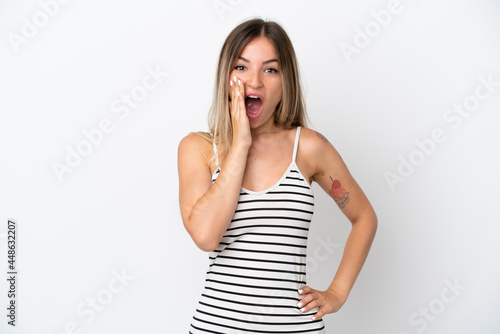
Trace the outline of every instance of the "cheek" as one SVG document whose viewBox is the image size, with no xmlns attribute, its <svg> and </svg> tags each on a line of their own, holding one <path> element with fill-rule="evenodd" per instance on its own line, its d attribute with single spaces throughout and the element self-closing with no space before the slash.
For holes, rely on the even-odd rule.
<svg viewBox="0 0 500 334">
<path fill-rule="evenodd" d="M 281 81 L 281 77 L 275 84 L 274 89 L 276 97 L 277 96 L 278 96 L 280 100 L 282 95 L 283 89 L 282 83 Z"/>
<path fill-rule="evenodd" d="M 229 83 L 229 80 L 233 80 L 233 77 L 236 76 L 238 77 L 238 71 L 237 71 L 233 69 L 233 70 L 229 72 L 229 76 L 228 81 Z"/>
<path fill-rule="evenodd" d="M 277 102 L 281 101 L 283 93 L 281 84 L 274 89 L 273 95 L 276 102 Z"/>
</svg>

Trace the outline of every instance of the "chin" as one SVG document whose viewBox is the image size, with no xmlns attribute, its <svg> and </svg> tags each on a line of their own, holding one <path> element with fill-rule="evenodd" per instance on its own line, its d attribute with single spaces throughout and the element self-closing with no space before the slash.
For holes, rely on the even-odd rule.
<svg viewBox="0 0 500 334">
<path fill-rule="evenodd" d="M 250 118 L 249 116 L 249 120 L 250 128 L 257 128 L 270 122 L 273 124 L 274 124 L 274 118 L 273 114 L 267 115 L 263 112 L 256 118 Z"/>
</svg>

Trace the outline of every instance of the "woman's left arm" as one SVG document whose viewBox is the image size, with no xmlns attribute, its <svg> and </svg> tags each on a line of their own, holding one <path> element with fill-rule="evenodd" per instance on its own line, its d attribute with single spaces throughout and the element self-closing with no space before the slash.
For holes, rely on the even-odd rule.
<svg viewBox="0 0 500 334">
<path fill-rule="evenodd" d="M 302 151 L 307 153 L 308 168 L 310 172 L 310 181 L 316 181 L 327 194 L 333 199 L 344 215 L 348 218 L 352 225 L 351 231 L 347 240 L 339 267 L 333 280 L 327 290 L 323 291 L 313 289 L 307 285 L 299 291 L 299 295 L 304 296 L 297 305 L 304 313 L 315 307 L 319 307 L 319 311 L 313 316 L 313 320 L 319 319 L 326 314 L 338 311 L 345 302 L 357 278 L 366 259 L 377 229 L 377 217 L 368 199 L 358 184 L 352 176 L 343 160 L 331 143 L 323 136 L 317 132 L 307 129 L 304 134 L 305 138 L 301 138 L 301 143 L 304 147 Z"/>
</svg>

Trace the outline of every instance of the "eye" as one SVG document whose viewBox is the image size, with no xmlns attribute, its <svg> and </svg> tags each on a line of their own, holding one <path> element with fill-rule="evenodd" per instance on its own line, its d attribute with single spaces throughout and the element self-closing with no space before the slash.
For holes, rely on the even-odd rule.
<svg viewBox="0 0 500 334">
<path fill-rule="evenodd" d="M 273 73 L 277 73 L 278 71 L 277 69 L 273 68 L 268 68 L 267 67 L 266 72 Z"/>
<path fill-rule="evenodd" d="M 234 68 L 239 71 L 240 71 L 245 69 L 246 68 L 242 65 L 238 65 Z"/>
</svg>

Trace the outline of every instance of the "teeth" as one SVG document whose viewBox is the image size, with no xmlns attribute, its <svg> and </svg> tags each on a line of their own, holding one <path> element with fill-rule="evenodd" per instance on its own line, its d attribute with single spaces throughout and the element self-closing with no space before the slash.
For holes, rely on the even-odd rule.
<svg viewBox="0 0 500 334">
<path fill-rule="evenodd" d="M 258 96 L 252 95 L 247 96 L 250 98 L 260 98 Z"/>
</svg>

